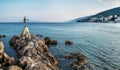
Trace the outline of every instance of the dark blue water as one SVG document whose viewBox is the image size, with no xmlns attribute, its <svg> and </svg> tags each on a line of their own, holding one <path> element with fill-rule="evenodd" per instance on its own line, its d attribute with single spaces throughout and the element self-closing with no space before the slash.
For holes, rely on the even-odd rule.
<svg viewBox="0 0 120 70">
<path fill-rule="evenodd" d="M 50 50 L 60 61 L 59 67 L 63 69 L 64 70 L 69 70 L 69 66 L 71 62 L 71 60 L 67 60 L 58 56 L 63 55 L 64 55 L 68 54 L 72 52 L 79 52 L 83 53 L 87 56 L 90 63 L 94 63 L 96 65 L 96 69 L 99 70 L 120 70 L 120 24 L 97 24 L 81 23 L 83 24 L 77 23 L 28 23 L 28 26 L 30 30 L 31 35 L 32 34 L 41 34 L 44 36 L 48 36 L 59 41 L 58 45 L 54 46 L 51 47 Z M 15 51 L 9 45 L 9 41 L 12 36 L 18 34 L 20 34 L 23 28 L 23 24 L 21 23 L 1 23 L 0 26 L 0 34 L 5 34 L 7 37 L 4 39 L 3 39 L 5 46 L 5 51 L 11 56 L 16 56 Z M 65 45 L 64 42 L 66 40 L 71 40 L 75 43 L 72 45 Z"/>
</svg>

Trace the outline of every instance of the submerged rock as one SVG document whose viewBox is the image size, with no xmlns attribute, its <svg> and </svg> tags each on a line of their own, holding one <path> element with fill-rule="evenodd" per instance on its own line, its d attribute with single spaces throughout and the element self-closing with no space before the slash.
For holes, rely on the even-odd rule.
<svg viewBox="0 0 120 70">
<path fill-rule="evenodd" d="M 43 37 L 43 35 L 38 34 L 35 36 L 39 37 Z"/>
<path fill-rule="evenodd" d="M 70 55 L 64 56 L 65 58 L 70 59 L 76 59 L 76 61 L 72 62 L 70 66 L 71 66 L 73 70 L 95 70 L 95 66 L 93 64 L 89 63 L 88 64 L 87 57 L 85 55 L 76 53 L 71 53 Z"/>
<path fill-rule="evenodd" d="M 66 39 L 65 44 L 73 44 L 73 42 L 69 40 L 67 40 Z"/>
<path fill-rule="evenodd" d="M 49 44 L 52 45 L 56 45 L 58 43 L 57 40 L 51 40 Z"/>
<path fill-rule="evenodd" d="M 77 58 L 83 55 L 83 54 L 76 53 L 72 53 L 69 55 L 64 56 L 64 58 L 71 59 Z"/>
<path fill-rule="evenodd" d="M 0 38 L 5 38 L 7 36 L 5 35 L 0 35 Z"/>
</svg>

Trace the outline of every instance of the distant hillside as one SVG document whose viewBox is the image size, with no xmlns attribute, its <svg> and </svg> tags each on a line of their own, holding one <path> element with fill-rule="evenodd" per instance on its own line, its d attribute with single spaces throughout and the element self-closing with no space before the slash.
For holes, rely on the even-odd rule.
<svg viewBox="0 0 120 70">
<path fill-rule="evenodd" d="M 102 15 L 105 16 L 116 15 L 120 15 L 120 7 L 116 7 L 118 8 L 109 9 L 111 10 L 104 11 L 95 15 L 96 16 Z"/>
<path fill-rule="evenodd" d="M 120 7 L 116 7 L 118 8 L 115 8 L 101 12 L 95 15 L 91 16 L 87 17 L 89 18 L 81 19 L 77 19 L 76 23 L 77 22 L 120 22 Z"/>
<path fill-rule="evenodd" d="M 90 17 L 91 16 L 86 16 L 84 17 L 77 18 L 75 19 L 70 21 L 68 21 L 72 23 L 77 21 L 80 20 L 86 19 Z"/>
</svg>

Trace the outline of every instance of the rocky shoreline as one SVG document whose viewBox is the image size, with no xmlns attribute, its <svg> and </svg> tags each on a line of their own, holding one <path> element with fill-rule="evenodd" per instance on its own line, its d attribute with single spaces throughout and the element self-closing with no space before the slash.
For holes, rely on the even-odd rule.
<svg viewBox="0 0 120 70">
<path fill-rule="evenodd" d="M 0 69 L 2 70 L 22 70 L 18 65 L 17 67 L 16 59 L 15 61 L 14 57 L 10 57 L 7 55 L 8 54 L 4 52 L 4 45 L 2 41 L 0 41 Z M 13 68 L 14 68 L 15 69 L 13 69 Z"/>
<path fill-rule="evenodd" d="M 12 46 L 15 50 L 17 54 L 18 59 L 16 60 L 15 61 L 14 57 L 9 57 L 4 51 L 4 45 L 2 41 L 0 41 L 0 68 L 4 70 L 63 70 L 58 67 L 59 60 L 58 62 L 58 60 L 49 50 L 49 46 L 53 45 L 57 45 L 58 41 L 57 40 L 53 40 L 49 37 L 45 37 L 44 40 L 40 39 L 41 36 L 30 34 L 28 27 L 25 26 L 22 33 L 20 34 L 22 35 L 17 35 L 13 36 L 9 42 L 10 46 Z M 72 63 L 71 64 L 72 70 L 94 70 L 94 65 L 89 64 L 88 66 L 87 57 L 85 55 L 76 53 L 72 53 L 69 55 L 64 55 L 64 58 L 69 59 L 75 59 L 76 61 Z M 66 39 L 65 44 L 69 44 L 69 45 L 73 44 L 73 42 L 69 40 L 67 40 Z"/>
<path fill-rule="evenodd" d="M 40 40 L 40 38 L 35 35 L 31 34 L 33 35 L 30 34 L 28 27 L 25 26 L 21 34 L 22 35 L 17 35 L 13 36 L 9 42 L 10 46 L 12 46 L 16 51 L 18 59 L 16 60 L 15 61 L 14 57 L 9 57 L 4 51 L 4 45 L 2 41 L 0 43 L 0 69 L 7 70 L 60 70 L 57 65 L 58 65 L 58 61 L 57 58 L 54 57 L 51 53 L 48 48 L 48 46 L 45 41 L 46 40 Z M 55 44 L 56 42 L 55 43 L 53 39 L 50 44 Z M 2 39 L 2 34 L 1 37 Z"/>
</svg>

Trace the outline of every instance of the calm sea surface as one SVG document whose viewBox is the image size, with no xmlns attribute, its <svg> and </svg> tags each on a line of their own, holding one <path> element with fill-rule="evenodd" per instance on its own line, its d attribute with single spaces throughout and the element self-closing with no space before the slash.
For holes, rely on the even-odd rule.
<svg viewBox="0 0 120 70">
<path fill-rule="evenodd" d="M 88 57 L 88 61 L 96 65 L 96 70 L 120 70 L 120 24 L 105 24 L 83 23 L 28 23 L 28 26 L 30 30 L 31 35 L 32 34 L 40 34 L 44 36 L 44 37 L 47 36 L 51 37 L 53 39 L 58 40 L 59 44 L 55 46 L 51 46 L 50 51 L 58 58 L 60 62 L 59 63 L 59 67 L 63 69 L 64 70 L 70 70 L 69 66 L 71 62 L 71 60 L 67 60 L 63 58 L 58 57 L 61 55 L 71 54 L 69 53 L 73 52 L 82 53 L 86 55 Z M 5 45 L 5 50 L 10 56 L 14 56 L 16 59 L 16 54 L 14 50 L 9 45 L 9 41 L 12 36 L 18 34 L 16 35 L 20 34 L 23 28 L 23 23 L 0 23 L 0 34 L 5 34 L 6 36 L 7 37 L 3 39 L 3 41 Z M 64 42 L 66 40 L 71 40 L 75 43 L 72 45 L 65 45 Z"/>
</svg>

